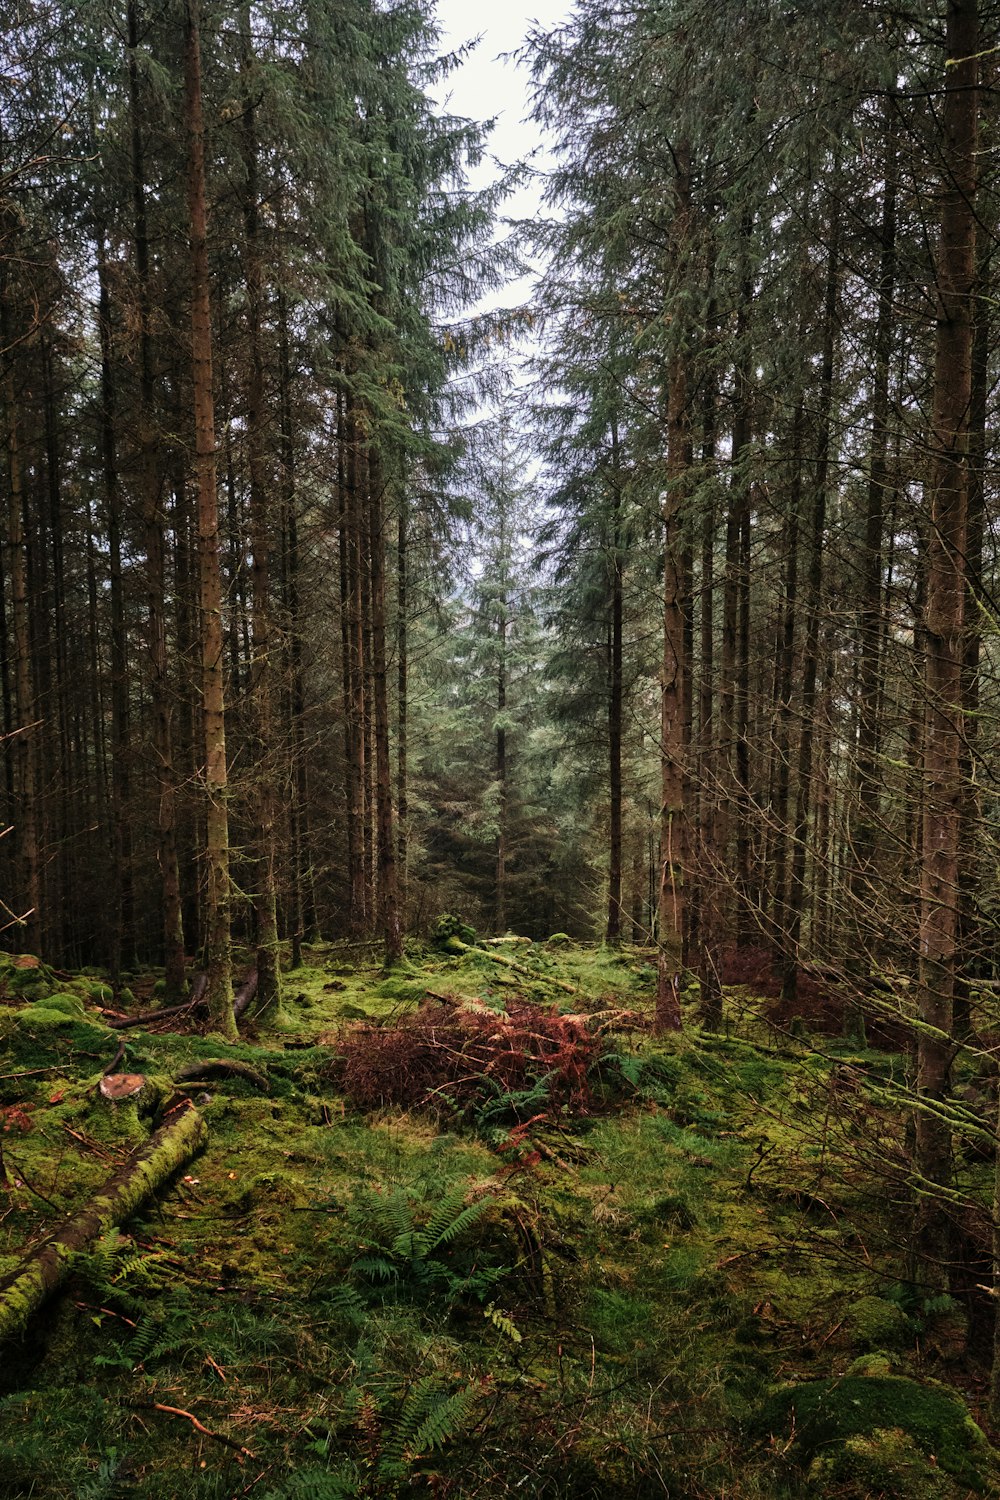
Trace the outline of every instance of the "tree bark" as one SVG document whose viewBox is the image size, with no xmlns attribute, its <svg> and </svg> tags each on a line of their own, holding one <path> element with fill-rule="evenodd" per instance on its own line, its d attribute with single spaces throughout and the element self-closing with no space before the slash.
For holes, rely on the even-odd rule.
<svg viewBox="0 0 1000 1500">
<path fill-rule="evenodd" d="M 672 359 L 667 397 L 667 456 L 663 519 L 664 553 L 662 670 L 661 675 L 661 744 L 660 868 L 658 902 L 658 977 L 654 1027 L 657 1033 L 680 1029 L 682 1023 L 680 1002 L 685 934 L 685 871 L 687 856 L 687 794 L 685 717 L 686 631 L 684 550 L 685 546 L 684 506 L 689 449 L 688 381 L 686 351 L 677 348 Z M 677 154 L 675 239 L 684 255 L 689 231 L 690 197 L 689 149 L 682 146 Z"/>
<path fill-rule="evenodd" d="M 211 312 L 209 296 L 203 107 L 202 103 L 199 16 L 199 0 L 188 0 L 186 17 L 185 92 L 189 133 L 188 198 L 190 227 L 192 362 L 194 397 L 203 722 L 207 803 L 205 853 L 207 879 L 205 951 L 209 984 L 208 1003 L 213 1024 L 226 1036 L 234 1039 L 237 1033 L 232 1011 L 228 797 L 225 721 L 222 603 L 216 473 Z"/>
<path fill-rule="evenodd" d="M 249 10 L 241 10 L 241 68 L 244 96 L 243 118 L 245 271 L 250 369 L 246 416 L 249 469 L 250 528 L 252 552 L 252 658 L 250 680 L 253 710 L 255 749 L 253 800 L 256 842 L 253 898 L 257 923 L 258 1004 L 261 1010 L 280 1004 L 281 990 L 277 904 L 277 810 L 275 745 L 276 715 L 276 687 L 272 645 L 272 616 L 269 548 L 272 520 L 264 473 L 264 373 L 262 343 L 263 281 L 260 240 L 258 143 L 252 77 L 253 60 Z"/>
<path fill-rule="evenodd" d="M 385 530 L 385 477 L 378 449 L 373 444 L 369 450 L 369 537 L 371 568 L 371 619 L 373 706 L 375 749 L 375 787 L 377 846 L 378 898 L 387 967 L 397 964 L 402 957 L 403 934 L 400 916 L 396 856 L 397 852 L 390 759 L 386 645 Z"/>
<path fill-rule="evenodd" d="M 608 710 L 609 792 L 609 888 L 606 942 L 614 946 L 621 942 L 623 919 L 622 896 L 622 814 L 623 662 L 623 550 L 621 530 L 621 476 L 620 441 L 617 419 L 611 419 L 611 462 L 608 482 L 611 511 L 610 546 L 610 620 Z"/>
<path fill-rule="evenodd" d="M 839 209 L 835 207 L 830 236 L 824 304 L 824 328 L 816 463 L 807 551 L 805 628 L 802 655 L 801 720 L 797 760 L 796 804 L 786 918 L 782 940 L 784 952 L 782 999 L 786 1005 L 796 1002 L 801 927 L 806 903 L 806 860 L 811 803 L 815 801 L 812 783 L 823 579 L 823 561 L 829 472 L 839 276 Z"/>
<path fill-rule="evenodd" d="M 958 862 L 961 821 L 962 680 L 970 402 L 971 398 L 976 226 L 975 206 L 978 96 L 978 16 L 976 0 L 949 0 L 947 22 L 940 199 L 942 220 L 936 262 L 937 306 L 932 430 L 929 435 L 931 470 L 926 596 L 924 615 L 923 831 L 921 855 L 918 1012 L 922 1023 L 917 1039 L 917 1093 L 930 1107 L 916 1110 L 916 1171 L 919 1180 L 914 1239 L 920 1278 L 933 1286 L 947 1285 L 951 1234 L 945 1199 L 952 1175 L 951 1131 L 937 1110 L 948 1094 L 959 906 Z"/>
<path fill-rule="evenodd" d="M 138 482 L 146 551 L 147 669 L 151 704 L 153 768 L 157 797 L 156 850 L 161 886 L 163 956 L 167 999 L 177 1000 L 184 990 L 185 950 L 177 840 L 177 799 L 173 741 L 173 710 L 168 678 L 163 481 L 159 473 L 158 438 L 156 432 L 149 233 L 147 212 L 138 53 L 138 0 L 128 0 L 127 21 L 132 208 L 138 295 L 138 349 L 139 399 L 138 424 Z"/>
<path fill-rule="evenodd" d="M 34 721 L 36 714 L 32 675 L 22 474 L 17 405 L 13 369 L 10 365 L 4 381 L 4 393 L 8 480 L 7 571 L 11 585 L 14 662 L 14 699 L 16 719 L 13 744 L 15 799 L 15 832 L 21 888 L 14 895 L 15 912 L 22 925 L 23 944 L 30 952 L 39 952 L 41 929 L 41 872 L 38 821 L 37 753 Z M 5 316 L 0 323 L 8 342 Z"/>
</svg>

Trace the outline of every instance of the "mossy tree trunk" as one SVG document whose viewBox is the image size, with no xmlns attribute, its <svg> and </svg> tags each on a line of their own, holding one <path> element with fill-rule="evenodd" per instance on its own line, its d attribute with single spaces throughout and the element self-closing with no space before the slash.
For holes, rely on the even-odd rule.
<svg viewBox="0 0 1000 1500">
<path fill-rule="evenodd" d="M 663 514 L 664 556 L 662 661 L 661 672 L 661 742 L 660 871 L 658 905 L 658 978 L 654 1028 L 658 1032 L 681 1029 L 680 991 L 682 981 L 685 919 L 687 840 L 685 711 L 686 635 L 685 625 L 684 502 L 686 474 L 690 464 L 690 433 L 687 356 L 679 347 L 672 356 L 667 395 L 667 466 Z M 688 149 L 680 146 L 677 156 L 675 239 L 683 254 L 689 231 L 691 181 Z"/>
</svg>

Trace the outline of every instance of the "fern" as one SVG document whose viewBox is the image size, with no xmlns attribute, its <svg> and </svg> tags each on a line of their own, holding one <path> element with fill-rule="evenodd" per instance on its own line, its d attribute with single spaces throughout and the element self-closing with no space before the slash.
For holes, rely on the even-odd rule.
<svg viewBox="0 0 1000 1500">
<path fill-rule="evenodd" d="M 498 1331 L 502 1333 L 515 1344 L 521 1344 L 522 1336 L 513 1321 L 496 1308 L 492 1301 L 484 1309 L 484 1316 Z"/>
<path fill-rule="evenodd" d="M 440 1449 L 466 1426 L 473 1411 L 476 1395 L 474 1389 L 466 1388 L 456 1392 L 438 1405 L 427 1415 L 414 1435 L 410 1451 L 413 1457 Z"/>
<path fill-rule="evenodd" d="M 466 1425 L 475 1403 L 476 1393 L 470 1386 L 454 1391 L 443 1388 L 439 1377 L 432 1375 L 418 1380 L 407 1392 L 395 1420 L 383 1433 L 382 1456 L 378 1465 L 380 1477 L 396 1479 L 405 1477 L 409 1466 L 418 1459 L 440 1449 Z"/>
<path fill-rule="evenodd" d="M 354 1276 L 378 1289 L 383 1299 L 388 1295 L 427 1297 L 440 1294 L 450 1304 L 471 1296 L 481 1301 L 511 1267 L 483 1265 L 482 1249 L 461 1243 L 485 1216 L 496 1198 L 485 1194 L 469 1204 L 467 1185 L 450 1188 L 430 1209 L 425 1223 L 421 1223 L 421 1205 L 412 1205 L 401 1191 L 357 1207 L 352 1216 L 369 1243 L 351 1265 Z"/>
</svg>

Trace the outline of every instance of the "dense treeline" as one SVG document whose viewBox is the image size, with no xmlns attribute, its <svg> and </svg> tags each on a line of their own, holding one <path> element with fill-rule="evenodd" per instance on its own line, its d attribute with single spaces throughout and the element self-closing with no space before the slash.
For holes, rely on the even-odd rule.
<svg viewBox="0 0 1000 1500">
<path fill-rule="evenodd" d="M 390 666 L 399 673 L 394 730 L 405 799 L 407 617 L 425 606 L 447 516 L 440 481 L 447 344 L 434 324 L 495 273 L 476 258 L 491 212 L 463 189 L 465 165 L 479 152 L 480 128 L 435 112 L 427 92 L 444 68 L 419 5 L 338 7 L 34 6 L 9 34 L 4 133 L 2 301 L 8 498 L 4 580 L 3 700 L 8 750 L 4 890 L 22 929 L 7 936 L 69 962 L 160 957 L 176 990 L 186 954 L 203 946 L 222 975 L 231 919 L 256 932 L 262 965 L 272 976 L 278 930 L 297 942 L 320 925 L 362 934 L 382 924 L 391 951 L 401 942 L 390 758 Z"/>
</svg>

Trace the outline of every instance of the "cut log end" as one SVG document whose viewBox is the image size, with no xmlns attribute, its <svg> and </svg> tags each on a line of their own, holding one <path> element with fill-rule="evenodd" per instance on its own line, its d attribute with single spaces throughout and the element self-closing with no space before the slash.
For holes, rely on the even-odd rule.
<svg viewBox="0 0 1000 1500">
<path fill-rule="evenodd" d="M 116 1073 L 103 1076 L 98 1087 L 99 1098 L 113 1104 L 138 1100 L 147 1084 L 146 1076 L 139 1074 Z"/>
</svg>

